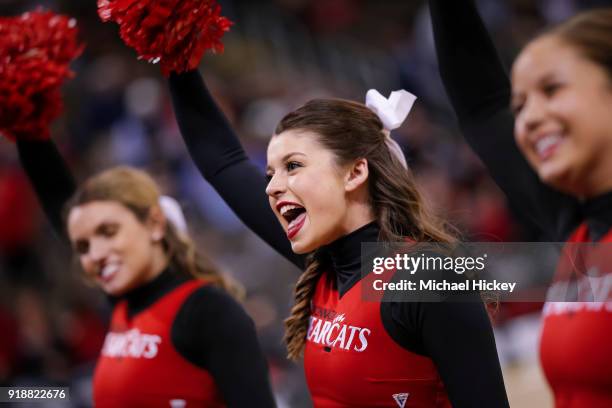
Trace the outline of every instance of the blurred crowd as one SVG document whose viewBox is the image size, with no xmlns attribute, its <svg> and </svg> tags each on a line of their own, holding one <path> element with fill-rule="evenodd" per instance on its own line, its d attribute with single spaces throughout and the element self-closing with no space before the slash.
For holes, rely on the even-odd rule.
<svg viewBox="0 0 612 408">
<path fill-rule="evenodd" d="M 462 140 L 439 78 L 426 4 L 421 0 L 391 1 L 357 0 L 221 0 L 223 13 L 236 23 L 224 40 L 225 54 L 207 56 L 200 66 L 209 86 L 252 158 L 263 167 L 267 142 L 281 116 L 312 98 L 330 96 L 363 101 L 367 90 L 374 87 L 384 94 L 403 87 L 420 97 L 403 127 L 394 133 L 430 203 L 462 231 L 465 241 L 536 241 L 539 234 L 513 216 L 503 195 Z M 166 83 L 156 66 L 137 60 L 133 52 L 121 43 L 115 25 L 102 23 L 96 16 L 96 1 L 42 0 L 0 0 L 0 15 L 15 15 L 40 5 L 77 18 L 86 50 L 73 66 L 77 76 L 64 87 L 65 113 L 53 126 L 52 134 L 79 181 L 104 168 L 123 163 L 148 169 L 167 193 L 180 200 L 188 217 L 190 232 L 204 251 L 214 255 L 216 262 L 245 285 L 249 293 L 245 305 L 256 323 L 269 362 L 279 406 L 309 406 L 302 368 L 285 360 L 282 322 L 292 304 L 291 291 L 299 273 L 244 227 L 194 168 L 180 136 L 169 101 Z M 53 234 L 20 167 L 14 145 L 0 138 L 0 385 L 70 385 L 73 406 L 89 406 L 91 369 L 102 343 L 110 309 L 102 293 L 86 285 L 71 259 L 70 253 Z M 477 2 L 504 60 L 509 63 L 525 41 L 547 25 L 564 19 L 585 7 L 604 5 L 606 1 L 550 0 L 485 0 Z M 517 323 L 512 317 L 538 311 L 535 305 L 501 308 L 495 324 L 502 362 L 506 367 L 521 358 L 520 341 L 508 340 L 508 329 Z M 525 340 L 535 356 L 535 341 L 532 329 Z"/>
</svg>

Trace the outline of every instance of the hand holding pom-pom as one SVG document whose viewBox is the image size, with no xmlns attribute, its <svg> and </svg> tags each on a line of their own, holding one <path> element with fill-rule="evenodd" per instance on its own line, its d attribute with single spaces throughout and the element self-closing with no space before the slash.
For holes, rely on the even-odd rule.
<svg viewBox="0 0 612 408">
<path fill-rule="evenodd" d="M 83 47 L 78 42 L 77 37 L 76 20 L 46 11 L 27 12 L 17 17 L 0 17 L 0 134 L 14 140 L 19 138 L 36 139 L 49 139 L 49 124 L 61 114 L 63 105 L 60 90 L 63 81 L 72 76 L 69 65 L 82 51 Z"/>
<path fill-rule="evenodd" d="M 114 21 L 120 25 L 120 36 L 127 45 L 135 49 L 139 57 L 153 63 L 160 63 L 162 72 L 166 77 L 172 72 L 178 73 L 197 68 L 200 60 L 207 48 L 219 53 L 223 51 L 222 37 L 232 24 L 227 18 L 220 16 L 220 7 L 215 0 L 98 0 L 98 14 L 103 21 Z"/>
</svg>

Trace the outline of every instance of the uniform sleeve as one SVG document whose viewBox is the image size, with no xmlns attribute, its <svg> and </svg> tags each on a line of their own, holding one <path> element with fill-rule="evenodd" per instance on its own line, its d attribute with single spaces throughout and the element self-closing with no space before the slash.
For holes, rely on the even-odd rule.
<svg viewBox="0 0 612 408">
<path fill-rule="evenodd" d="M 192 294 L 180 309 L 172 329 L 172 339 L 179 353 L 196 365 L 210 372 L 221 392 L 228 407 L 274 407 L 275 404 L 270 385 L 267 364 L 259 344 L 253 322 L 240 305 L 222 290 L 211 286 L 205 286 Z"/>
<path fill-rule="evenodd" d="M 552 240 L 564 239 L 577 224 L 576 213 L 577 201 L 572 197 L 558 192 L 543 184 L 518 149 L 513 136 L 514 118 L 509 108 L 511 89 L 509 80 L 495 48 L 472 0 L 447 1 L 443 0 L 430 0 L 430 9 L 441 78 L 458 119 L 461 130 L 469 144 L 490 171 L 493 178 L 506 194 L 513 209 L 526 221 L 538 227 Z"/>
<path fill-rule="evenodd" d="M 17 145 L 20 161 L 34 189 L 42 207 L 55 232 L 63 238 L 67 239 L 62 212 L 65 204 L 76 191 L 76 184 L 68 167 L 52 140 L 36 141 L 19 140 Z"/>
<path fill-rule="evenodd" d="M 271 209 L 265 192 L 266 184 L 265 176 L 247 156 L 238 139 L 227 120 L 219 109 L 208 91 L 200 74 L 196 71 L 191 71 L 184 74 L 171 74 L 169 83 L 173 106 L 182 135 L 192 159 L 202 175 L 215 189 L 243 222 L 254 232 L 283 256 L 300 268 L 305 264 L 301 256 L 294 254 L 283 230 Z"/>
<path fill-rule="evenodd" d="M 397 302 L 383 305 L 382 311 L 385 327 L 393 339 L 403 347 L 411 351 L 431 358 L 435 364 L 446 389 L 452 406 L 456 408 L 481 406 L 485 407 L 509 407 L 491 325 L 483 304 L 476 299 L 470 302 Z"/>
</svg>

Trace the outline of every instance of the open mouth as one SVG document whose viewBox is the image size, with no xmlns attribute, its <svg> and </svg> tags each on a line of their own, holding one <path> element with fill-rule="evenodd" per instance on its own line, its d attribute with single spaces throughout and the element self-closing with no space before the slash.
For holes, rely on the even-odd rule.
<svg viewBox="0 0 612 408">
<path fill-rule="evenodd" d="M 98 275 L 101 280 L 105 282 L 106 282 L 110 281 L 117 272 L 119 269 L 119 265 L 115 264 L 107 264 L 100 268 Z"/>
<path fill-rule="evenodd" d="M 538 156 L 540 160 L 546 160 L 552 156 L 558 147 L 563 141 L 563 137 L 559 134 L 550 134 L 545 136 L 538 139 L 535 144 L 535 149 Z"/>
<path fill-rule="evenodd" d="M 279 207 L 279 211 L 282 217 L 288 222 L 287 231 L 287 235 L 290 240 L 299 232 L 305 221 L 307 213 L 304 207 L 296 204 L 281 203 Z"/>
</svg>

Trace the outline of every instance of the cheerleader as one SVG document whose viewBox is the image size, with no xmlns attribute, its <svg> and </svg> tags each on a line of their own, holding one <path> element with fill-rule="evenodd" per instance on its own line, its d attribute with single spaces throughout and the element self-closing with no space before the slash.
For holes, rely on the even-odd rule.
<svg viewBox="0 0 612 408">
<path fill-rule="evenodd" d="M 295 289 L 295 304 L 286 323 L 286 341 L 290 358 L 297 359 L 303 355 L 308 386 L 315 406 L 319 407 L 439 407 L 508 406 L 491 326 L 484 307 L 475 294 L 471 302 L 455 303 L 448 301 L 427 303 L 388 301 L 364 302 L 360 296 L 368 281 L 361 273 L 361 242 L 414 240 L 419 241 L 454 242 L 455 238 L 425 206 L 399 148 L 389 137 L 378 115 L 362 104 L 340 100 L 314 100 L 286 116 L 277 127 L 268 147 L 267 179 L 247 157 L 242 147 L 208 92 L 198 72 L 170 75 L 170 90 L 179 126 L 192 158 L 203 175 L 248 226 L 281 254 L 303 270 Z M 336 332 L 329 328 L 338 323 Z"/>
<path fill-rule="evenodd" d="M 304 270 L 295 288 L 295 304 L 286 323 L 286 341 L 290 358 L 298 359 L 303 355 L 307 382 L 316 407 L 441 407 L 508 406 L 489 318 L 477 293 L 471 293 L 471 302 L 455 303 L 448 299 L 438 303 L 386 301 L 363 302 L 361 295 L 372 275 L 361 279 L 361 242 L 410 240 L 451 243 L 457 240 L 425 206 L 399 147 L 388 135 L 390 129 L 400 126 L 412 102 L 402 99 L 401 112 L 385 110 L 386 101 L 378 94 L 370 93 L 370 107 L 344 100 L 314 100 L 286 116 L 279 124 L 268 146 L 267 177 L 248 159 L 240 143 L 208 92 L 196 68 L 198 61 L 192 41 L 198 41 L 199 35 L 180 34 L 184 41 L 174 41 L 176 32 L 191 31 L 177 21 L 196 19 L 209 14 L 195 12 L 182 4 L 174 12 L 162 14 L 140 7 L 128 12 L 122 7 L 111 7 L 123 38 L 143 58 L 157 52 L 163 73 L 168 73 L 173 105 L 182 134 L 194 161 L 204 176 L 250 228 L 295 265 Z M 151 17 L 152 24 L 142 24 L 143 13 Z M 177 65 L 176 55 L 191 55 Z"/>
<path fill-rule="evenodd" d="M 20 158 L 46 212 L 58 231 L 62 222 L 59 209 L 65 207 L 68 215 L 66 224 L 69 239 L 86 277 L 97 284 L 108 295 L 113 307 L 111 322 L 94 374 L 94 402 L 96 406 L 167 406 L 173 402 L 182 406 L 208 406 L 263 407 L 274 406 L 265 359 L 260 349 L 253 322 L 230 293 L 237 293 L 235 288 L 197 251 L 188 236 L 169 221 L 162 208 L 170 206 L 166 211 L 178 212 L 178 204 L 161 195 L 153 180 L 144 172 L 126 167 L 113 168 L 90 178 L 74 193 L 71 177 L 51 141 L 17 141 Z"/>
<path fill-rule="evenodd" d="M 16 54 L 2 59 L 0 70 L 4 75 L 0 84 L 3 90 L 15 91 L 15 83 L 20 93 L 3 93 L 2 97 L 11 96 L 13 103 L 1 100 L 0 130 L 17 141 L 19 156 L 49 219 L 59 234 L 70 242 L 86 278 L 105 291 L 113 307 L 110 326 L 96 366 L 93 382 L 93 403 L 100 407 L 223 407 L 270 407 L 275 406 L 269 383 L 266 362 L 259 346 L 253 323 L 233 296 L 238 291 L 195 247 L 187 233 L 178 204 L 167 197 L 162 197 L 154 181 L 145 172 L 127 167 L 113 168 L 90 178 L 77 189 L 64 161 L 48 136 L 48 123 L 60 112 L 61 100 L 58 87 L 69 74 L 68 63 L 78 54 L 81 47 L 74 47 L 74 24 L 64 17 L 35 11 L 10 21 L 0 20 L 0 30 L 11 29 L 13 35 L 3 41 L 15 41 L 23 46 L 3 48 Z M 50 76 L 40 79 L 47 68 Z"/>
<path fill-rule="evenodd" d="M 430 5 L 441 76 L 467 141 L 489 169 L 494 179 L 506 193 L 510 204 L 528 220 L 540 228 L 549 241 L 602 242 L 598 251 L 609 254 L 608 244 L 612 239 L 612 94 L 612 9 L 603 9 L 584 12 L 536 37 L 520 53 L 513 65 L 510 84 L 473 2 L 467 0 L 450 2 L 431 0 Z M 546 303 L 540 351 L 544 372 L 552 388 L 557 407 L 608 407 L 612 405 L 612 357 L 609 346 L 612 340 L 612 315 L 609 264 L 595 259 L 603 274 L 589 282 L 598 302 Z"/>
</svg>

